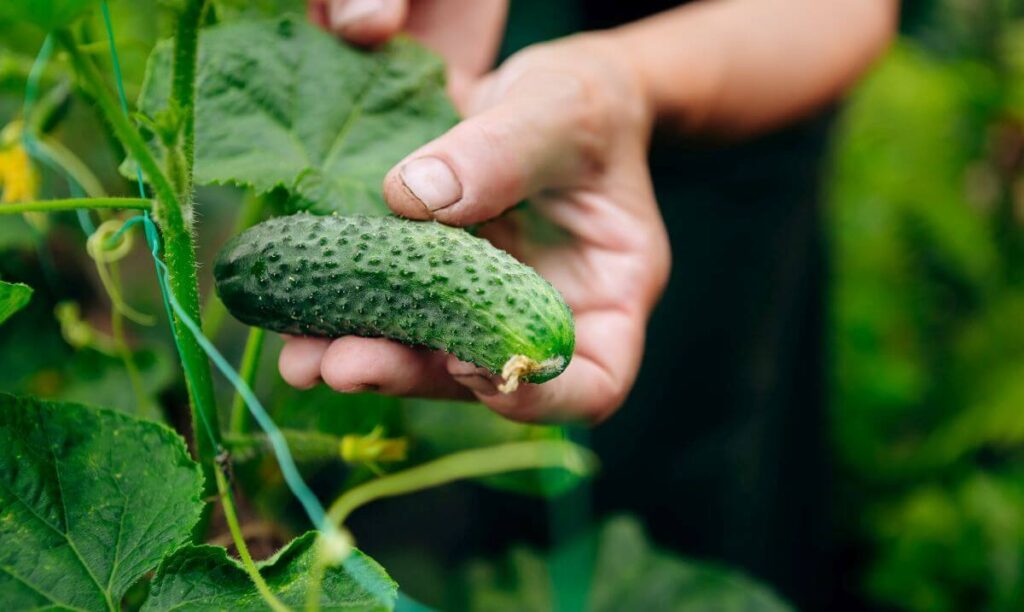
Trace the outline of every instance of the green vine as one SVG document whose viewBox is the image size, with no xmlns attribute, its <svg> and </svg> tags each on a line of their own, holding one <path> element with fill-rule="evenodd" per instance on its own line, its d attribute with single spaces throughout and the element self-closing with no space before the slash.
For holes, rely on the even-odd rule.
<svg viewBox="0 0 1024 612">
<path fill-rule="evenodd" d="M 140 134 L 119 107 L 93 63 L 77 47 L 75 39 L 66 29 L 56 32 L 56 39 L 67 52 L 77 74 L 121 143 L 138 164 L 156 194 L 155 217 L 162 234 L 171 290 L 189 317 L 199 320 L 199 304 L 197 266 L 191 230 L 191 222 L 185 217 L 183 207 L 169 179 L 162 170 Z M 211 370 L 205 355 L 193 336 L 176 319 L 172 325 L 186 377 L 192 412 L 192 425 L 198 457 L 206 477 L 206 496 L 215 492 L 214 462 L 220 440 Z M 201 433 L 201 427 L 209 427 L 208 436 Z"/>
<path fill-rule="evenodd" d="M 185 0 L 179 14 L 175 29 L 173 56 L 173 69 L 171 98 L 177 103 L 180 114 L 180 128 L 182 164 L 181 189 L 180 195 L 186 208 L 191 205 L 193 182 L 195 115 L 195 89 L 198 49 L 198 33 L 207 5 L 207 0 Z"/>
<path fill-rule="evenodd" d="M 239 374 L 249 387 L 253 389 L 266 332 L 262 328 L 252 327 L 249 332 L 244 350 Z M 229 431 L 233 434 L 243 434 L 247 429 L 247 409 L 244 398 L 240 393 L 236 393 L 233 400 L 229 426 Z"/>
<path fill-rule="evenodd" d="M 341 526 L 355 509 L 377 499 L 405 494 L 449 483 L 457 480 L 482 477 L 520 470 L 548 468 L 561 468 L 576 474 L 585 475 L 592 473 L 596 465 L 596 458 L 587 450 L 573 443 L 559 440 L 542 440 L 511 443 L 454 453 L 416 467 L 381 477 L 350 489 L 337 498 L 328 511 L 329 520 Z"/>
<path fill-rule="evenodd" d="M 138 198 L 106 197 L 102 198 L 74 198 L 31 201 L 0 205 L 0 215 L 9 215 L 36 212 L 53 212 L 72 211 L 82 209 L 116 209 L 151 210 L 153 206 L 153 200 Z"/>
<path fill-rule="evenodd" d="M 258 592 L 270 608 L 275 612 L 283 612 L 290 610 L 273 593 L 259 572 L 246 545 L 236 513 L 229 485 L 221 470 L 216 470 L 217 486 L 224 511 L 225 517 L 230 533 L 238 551 L 244 569 L 254 584 Z"/>
</svg>

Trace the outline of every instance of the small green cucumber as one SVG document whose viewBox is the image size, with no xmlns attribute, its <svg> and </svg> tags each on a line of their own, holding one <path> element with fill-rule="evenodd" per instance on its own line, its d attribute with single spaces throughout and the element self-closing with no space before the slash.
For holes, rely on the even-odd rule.
<svg viewBox="0 0 1024 612">
<path fill-rule="evenodd" d="M 244 323 L 287 334 L 333 337 L 349 335 L 390 338 L 404 343 L 442 350 L 503 376 L 502 391 L 514 391 L 519 381 L 543 382 L 560 374 L 568 364 L 574 349 L 574 321 L 570 310 L 558 292 L 532 269 L 485 241 L 462 230 L 433 222 L 420 222 L 392 217 L 348 216 L 318 216 L 302 213 L 270 219 L 253 227 L 231 240 L 218 255 L 214 270 L 217 293 L 229 311 Z"/>
</svg>

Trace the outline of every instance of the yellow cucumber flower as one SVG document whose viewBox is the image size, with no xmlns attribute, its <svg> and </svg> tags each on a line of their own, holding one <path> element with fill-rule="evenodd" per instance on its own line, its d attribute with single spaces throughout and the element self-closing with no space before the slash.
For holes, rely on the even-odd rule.
<svg viewBox="0 0 1024 612">
<path fill-rule="evenodd" d="M 0 133 L 0 203 L 10 203 L 37 199 L 39 188 L 39 176 L 21 140 L 22 127 L 20 120 L 8 124 Z"/>
</svg>

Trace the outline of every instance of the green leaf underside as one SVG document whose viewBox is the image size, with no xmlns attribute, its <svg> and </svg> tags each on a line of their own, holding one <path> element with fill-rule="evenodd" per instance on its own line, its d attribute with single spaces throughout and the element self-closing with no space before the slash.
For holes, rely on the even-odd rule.
<svg viewBox="0 0 1024 612">
<path fill-rule="evenodd" d="M 675 610 L 698 610 L 784 612 L 794 610 L 766 587 L 737 571 L 712 564 L 681 558 L 651 546 L 639 522 L 628 517 L 617 517 L 608 521 L 602 530 L 590 596 L 590 609 L 597 611 L 670 609 Z"/>
<path fill-rule="evenodd" d="M 562 550 L 545 557 L 530 549 L 514 548 L 501 563 L 477 562 L 470 565 L 465 575 L 468 592 L 467 609 L 497 612 L 527 609 L 555 609 L 559 588 L 573 588 L 578 585 L 552 584 L 552 577 L 559 573 L 571 573 L 572 569 L 562 564 L 593 560 L 585 609 L 592 612 L 611 612 L 621 610 L 660 610 L 742 612 L 786 612 L 793 609 L 768 589 L 740 573 L 713 565 L 681 558 L 652 547 L 638 522 L 629 516 L 611 518 L 595 536 L 573 543 L 580 548 L 573 559 Z M 576 580 L 587 580 L 573 574 Z"/>
<path fill-rule="evenodd" d="M 0 587 L 5 609 L 62 608 L 89 610 L 116 609 L 125 591 L 168 553 L 187 541 L 201 509 L 201 475 L 180 437 L 166 427 L 106 410 L 76 404 L 51 402 L 0 394 Z"/>
<path fill-rule="evenodd" d="M 162 563 L 154 582 L 144 610 L 267 610 L 266 605 L 239 563 L 228 557 L 223 547 L 189 545 L 177 551 Z M 325 572 L 322 585 L 321 608 L 327 610 L 391 610 L 397 598 L 397 586 L 380 565 L 359 551 L 355 551 L 341 566 L 330 568 Z M 269 587 L 284 604 L 296 609 L 303 608 L 316 549 L 316 532 L 309 532 L 292 541 L 274 556 L 258 566 Z"/>
<path fill-rule="evenodd" d="M 29 301 L 33 292 L 29 286 L 18 283 L 9 283 L 0 281 L 0 325 L 8 319 L 14 314 L 25 306 Z"/>
<path fill-rule="evenodd" d="M 457 121 L 457 115 L 445 93 L 442 61 L 410 39 L 398 38 L 373 53 L 348 46 L 296 16 L 275 19 L 232 22 L 204 30 L 201 36 L 197 96 L 195 181 L 200 184 L 227 183 L 251 187 L 262 193 L 281 186 L 289 192 L 293 208 L 322 214 L 339 213 L 387 214 L 380 187 L 387 171 L 407 154 L 447 130 Z M 155 116 L 167 108 L 171 52 L 167 41 L 157 46 L 150 58 L 138 106 L 146 115 Z"/>
<path fill-rule="evenodd" d="M 89 9 L 93 5 L 98 4 L 98 0 L 3 0 L 0 4 L 0 18 L 9 19 L 15 22 L 31 23 L 45 31 L 49 31 L 68 25 Z"/>
</svg>

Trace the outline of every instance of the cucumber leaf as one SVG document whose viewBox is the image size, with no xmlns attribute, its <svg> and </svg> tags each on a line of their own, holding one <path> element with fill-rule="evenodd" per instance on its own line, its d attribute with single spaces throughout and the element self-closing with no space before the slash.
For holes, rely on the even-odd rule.
<svg viewBox="0 0 1024 612">
<path fill-rule="evenodd" d="M 4 0 L 0 5 L 0 19 L 8 19 L 14 22 L 27 23 L 34 25 L 45 31 L 51 31 L 68 25 L 97 3 L 97 0 Z"/>
<path fill-rule="evenodd" d="M 766 587 L 736 571 L 715 565 L 682 558 L 656 548 L 649 543 L 639 522 L 631 516 L 618 516 L 608 520 L 599 530 L 546 555 L 527 548 L 513 548 L 500 562 L 478 561 L 468 565 L 463 576 L 468 601 L 453 603 L 452 607 L 471 610 L 508 611 L 527 609 L 585 609 L 591 612 L 610 612 L 620 610 L 662 610 L 787 612 L 794 609 Z M 572 602 L 565 601 L 566 597 L 580 599 Z M 582 586 L 583 592 L 573 593 Z"/>
<path fill-rule="evenodd" d="M 32 295 L 33 291 L 29 286 L 19 283 L 9 283 L 0 281 L 0 325 L 4 322 L 28 303 Z"/>
<path fill-rule="evenodd" d="M 457 121 L 457 115 L 444 91 L 444 67 L 440 59 L 408 38 L 399 38 L 372 52 L 353 48 L 293 15 L 279 18 L 231 21 L 201 32 L 196 111 L 195 180 L 199 184 L 236 184 L 264 193 L 281 186 L 291 195 L 289 212 L 388 214 L 380 188 L 387 170 L 416 148 L 442 133 Z M 175 114 L 168 102 L 171 67 L 171 45 L 166 41 L 156 46 L 150 58 L 138 106 L 160 126 Z"/>
<path fill-rule="evenodd" d="M 266 605 L 240 564 L 229 557 L 223 547 L 190 545 L 178 550 L 161 564 L 143 610 L 267 610 Z M 392 610 L 397 597 L 397 586 L 380 565 L 359 551 L 355 551 L 342 565 L 326 570 L 322 584 L 321 607 L 329 609 Z M 303 608 L 315 553 L 316 532 L 309 532 L 291 542 L 270 559 L 257 565 L 268 585 L 284 604 L 297 609 Z"/>
<path fill-rule="evenodd" d="M 201 510 L 201 475 L 197 465 L 189 458 L 183 439 L 168 428 L 104 409 L 0 394 L 0 588 L 6 609 L 55 608 L 116 609 L 126 590 L 147 572 L 155 568 L 165 555 L 186 542 Z"/>
<path fill-rule="evenodd" d="M 766 587 L 738 571 L 711 563 L 682 558 L 652 546 L 646 537 L 642 526 L 634 517 L 620 516 L 608 520 L 601 531 L 594 568 L 589 609 L 596 611 L 659 609 L 688 610 L 756 610 L 762 612 L 786 612 L 794 609 Z"/>
</svg>

